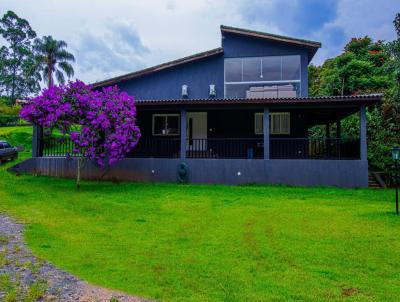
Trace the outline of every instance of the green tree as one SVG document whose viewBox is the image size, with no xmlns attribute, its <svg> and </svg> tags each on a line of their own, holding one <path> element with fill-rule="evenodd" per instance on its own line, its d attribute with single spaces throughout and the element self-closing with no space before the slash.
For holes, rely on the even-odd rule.
<svg viewBox="0 0 400 302">
<path fill-rule="evenodd" d="M 1 93 L 7 95 L 13 103 L 17 97 L 24 97 L 40 90 L 39 80 L 40 76 L 37 71 L 35 58 L 33 53 L 32 42 L 37 35 L 26 20 L 18 17 L 14 12 L 8 11 L 0 20 L 0 33 L 7 43 L 7 45 L 0 48 L 0 70 L 1 76 L 0 81 Z"/>
<path fill-rule="evenodd" d="M 400 82 L 400 14 L 398 14 L 394 22 L 398 36 L 397 40 L 386 44 L 381 41 L 374 42 L 370 37 L 352 38 L 339 56 L 327 60 L 320 66 L 309 65 L 309 92 L 311 96 L 328 95 L 350 95 L 370 93 L 385 93 L 382 103 L 368 110 L 367 114 L 368 154 L 369 162 L 373 169 L 387 170 L 391 167 L 390 149 L 393 145 L 400 142 L 400 116 L 399 112 Z M 358 137 L 359 133 L 359 115 L 352 115 L 342 121 L 342 136 Z M 311 135 L 322 133 L 320 128 L 316 127 L 311 131 Z"/>
<path fill-rule="evenodd" d="M 393 80 L 394 84 L 393 89 L 389 91 L 390 95 L 389 101 L 384 108 L 384 112 L 386 116 L 393 117 L 398 124 L 400 124 L 400 13 L 398 13 L 395 18 L 394 23 L 397 35 L 397 39 L 387 44 L 387 52 L 391 59 L 388 66 L 388 72 L 393 75 Z"/>
<path fill-rule="evenodd" d="M 321 90 L 321 72 L 322 68 L 321 66 L 317 66 L 313 64 L 310 64 L 308 70 L 309 90 L 309 95 L 312 96 L 319 96 L 319 94 Z"/>
<path fill-rule="evenodd" d="M 68 77 L 68 78 L 72 77 L 74 73 L 73 67 L 70 63 L 75 61 L 74 56 L 66 50 L 67 46 L 67 43 L 61 40 L 56 40 L 49 36 L 45 36 L 41 39 L 35 39 L 35 49 L 38 62 L 42 73 L 43 79 L 48 85 L 48 87 L 54 86 L 54 80 L 53 76 L 54 74 L 59 84 L 64 84 L 65 82 L 64 72 Z"/>
<path fill-rule="evenodd" d="M 367 36 L 363 38 L 354 38 L 346 45 L 342 54 L 334 58 L 326 60 L 320 69 L 320 74 L 317 79 L 311 78 L 310 87 L 318 87 L 318 91 L 311 91 L 317 95 L 349 95 L 376 92 L 384 92 L 389 86 L 390 80 L 385 67 L 389 59 L 382 41 L 373 42 L 372 39 Z M 316 68 L 310 67 L 311 72 Z M 319 82 L 317 86 L 315 80 Z"/>
</svg>

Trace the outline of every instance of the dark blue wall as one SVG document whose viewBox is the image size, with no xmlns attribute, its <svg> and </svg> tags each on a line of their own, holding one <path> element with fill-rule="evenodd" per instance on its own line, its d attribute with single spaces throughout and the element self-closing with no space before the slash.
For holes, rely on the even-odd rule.
<svg viewBox="0 0 400 302">
<path fill-rule="evenodd" d="M 307 70 L 308 60 L 307 48 L 301 46 L 297 46 L 281 42 L 276 42 L 230 34 L 224 34 L 222 41 L 222 45 L 224 49 L 224 53 L 174 67 L 130 80 L 121 82 L 117 85 L 123 90 L 126 91 L 137 99 L 181 99 L 181 88 L 184 84 L 188 85 L 189 94 L 189 98 L 209 98 L 209 84 L 215 84 L 217 91 L 217 98 L 224 98 L 224 57 L 240 57 L 259 56 L 282 55 L 301 55 L 302 70 L 301 75 L 302 81 L 301 96 L 308 96 L 308 74 Z"/>
<path fill-rule="evenodd" d="M 237 57 L 250 57 L 286 55 L 301 55 L 301 78 L 302 82 L 301 91 L 301 96 L 308 96 L 308 53 L 307 48 L 300 46 L 294 46 L 296 45 L 281 42 L 267 41 L 266 40 L 225 33 L 222 38 L 222 46 L 224 50 L 224 57 L 228 58 Z"/>
<path fill-rule="evenodd" d="M 195 61 L 190 63 L 184 64 L 145 76 L 120 83 L 118 86 L 123 90 L 134 96 L 137 99 L 181 99 L 181 88 L 183 84 L 188 85 L 189 98 L 209 98 L 209 84 L 215 84 L 217 88 L 217 98 L 224 98 L 223 81 L 223 56 L 221 54 L 215 56 Z"/>
<path fill-rule="evenodd" d="M 281 184 L 301 186 L 328 186 L 351 187 L 368 187 L 368 162 L 364 160 L 273 160 L 251 159 L 189 159 L 185 161 L 189 168 L 189 183 L 236 184 L 256 183 L 263 184 Z M 82 170 L 82 178 L 89 179 L 116 180 L 147 182 L 177 182 L 179 159 L 135 158 L 129 158 L 121 161 L 112 166 L 106 173 L 92 162 L 87 163 Z M 76 159 L 54 158 L 40 158 L 30 158 L 9 169 L 21 173 L 31 173 L 39 175 L 74 178 L 76 177 Z"/>
</svg>

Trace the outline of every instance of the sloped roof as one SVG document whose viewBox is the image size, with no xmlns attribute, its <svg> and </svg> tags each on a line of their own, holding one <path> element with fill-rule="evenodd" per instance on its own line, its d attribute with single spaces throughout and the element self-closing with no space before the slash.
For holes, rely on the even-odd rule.
<svg viewBox="0 0 400 302">
<path fill-rule="evenodd" d="M 136 106 L 148 106 L 171 105 L 225 105 L 230 104 L 245 105 L 252 104 L 250 105 L 265 104 L 274 105 L 309 104 L 357 104 L 357 103 L 370 105 L 381 101 L 382 97 L 382 94 L 366 94 L 362 95 L 338 96 L 303 97 L 291 98 L 229 98 L 223 99 L 224 98 L 191 99 L 174 99 L 152 100 L 136 100 Z"/>
<path fill-rule="evenodd" d="M 164 63 L 151 67 L 141 70 L 130 73 L 105 80 L 94 83 L 93 85 L 95 88 L 104 86 L 113 85 L 119 82 L 132 79 L 159 71 L 176 66 L 198 60 L 202 59 L 221 54 L 223 53 L 223 48 L 219 47 L 214 49 L 192 55 L 182 58 Z"/>
<path fill-rule="evenodd" d="M 308 49 L 309 57 L 309 62 L 315 54 L 318 49 L 323 45 L 319 42 L 308 40 L 279 35 L 263 32 L 245 29 L 221 25 L 220 29 L 222 34 L 224 33 L 228 33 L 241 35 L 249 37 L 265 39 L 267 40 L 287 43 L 305 47 Z"/>
<path fill-rule="evenodd" d="M 93 86 L 96 88 L 115 84 L 119 82 L 128 80 L 163 70 L 194 61 L 199 60 L 213 56 L 218 55 L 223 53 L 223 48 L 219 47 L 214 49 L 199 53 L 175 60 L 144 69 L 94 83 Z M 229 33 L 243 35 L 256 38 L 260 38 L 269 40 L 282 42 L 307 47 L 310 61 L 315 54 L 317 50 L 321 47 L 321 43 L 312 41 L 294 38 L 278 35 L 262 32 L 232 27 L 221 25 L 221 33 Z"/>
</svg>

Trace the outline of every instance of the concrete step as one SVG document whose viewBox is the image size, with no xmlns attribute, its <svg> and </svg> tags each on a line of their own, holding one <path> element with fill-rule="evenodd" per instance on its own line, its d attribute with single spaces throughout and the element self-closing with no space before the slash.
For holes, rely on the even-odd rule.
<svg viewBox="0 0 400 302">
<path fill-rule="evenodd" d="M 368 186 L 369 188 L 373 188 L 377 189 L 382 188 L 380 184 L 377 181 L 374 176 L 370 175 L 369 174 L 368 182 Z"/>
</svg>

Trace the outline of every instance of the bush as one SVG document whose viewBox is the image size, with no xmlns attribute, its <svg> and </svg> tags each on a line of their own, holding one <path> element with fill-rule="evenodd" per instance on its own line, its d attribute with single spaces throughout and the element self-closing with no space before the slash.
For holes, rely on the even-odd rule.
<svg viewBox="0 0 400 302">
<path fill-rule="evenodd" d="M 19 113 L 21 108 L 22 107 L 18 105 L 10 106 L 5 99 L 0 99 L 0 126 L 9 126 L 14 125 L 23 124 L 24 122 L 20 120 Z"/>
</svg>

